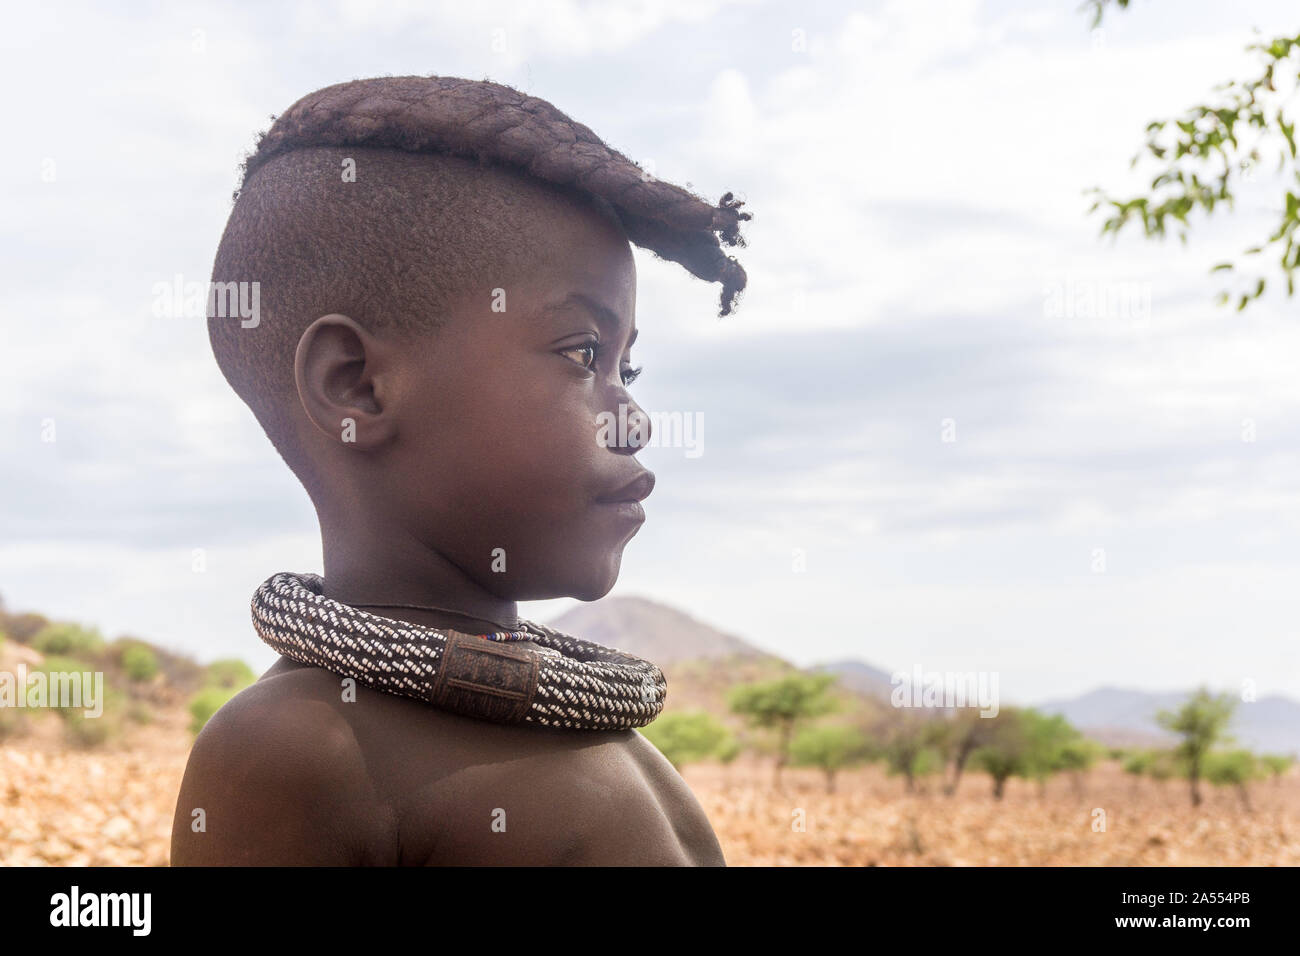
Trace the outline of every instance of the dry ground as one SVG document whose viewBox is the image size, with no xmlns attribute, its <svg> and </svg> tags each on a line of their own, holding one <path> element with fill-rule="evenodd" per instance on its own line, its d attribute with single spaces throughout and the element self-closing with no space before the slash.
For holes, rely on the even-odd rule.
<svg viewBox="0 0 1300 956">
<path fill-rule="evenodd" d="M 1185 785 L 1174 780 L 1162 786 L 1144 780 L 1139 788 L 1112 763 L 1090 772 L 1082 795 L 1067 779 L 1053 780 L 1041 798 L 1035 786 L 1012 780 L 1004 801 L 993 801 L 987 777 L 969 774 L 954 797 L 943 797 L 933 782 L 928 793 L 905 795 L 902 782 L 873 767 L 839 775 L 835 794 L 826 794 L 823 776 L 811 771 L 786 771 L 784 794 L 773 788 L 769 766 L 755 763 L 730 766 L 692 765 L 684 774 L 714 824 L 729 865 L 1300 865 L 1300 778 L 1294 773 L 1281 781 L 1251 784 L 1252 812 L 1245 811 L 1236 792 L 1204 786 L 1206 800 L 1197 811 L 1190 807 Z M 0 863 L 11 865 L 166 865 L 172 816 L 190 740 L 181 717 L 134 730 L 129 749 L 103 752 L 68 751 L 59 742 L 57 718 L 48 718 L 28 736 L 0 746 Z M 1105 830 L 1094 830 L 1095 809 L 1105 811 Z"/>
<path fill-rule="evenodd" d="M 1143 780 L 1135 791 L 1133 780 L 1112 762 L 1090 771 L 1079 794 L 1067 778 L 1053 779 L 1040 797 L 1037 786 L 1013 779 L 1002 801 L 993 800 L 989 778 L 980 774 L 967 774 L 954 797 L 943 797 L 935 781 L 927 793 L 905 794 L 903 783 L 874 767 L 838 775 L 835 793 L 827 794 L 823 775 L 807 771 L 785 772 L 783 794 L 776 792 L 768 767 L 688 767 L 684 774 L 716 829 L 729 865 L 1099 865 L 1103 866 L 1300 865 L 1300 779 L 1293 773 L 1280 781 L 1260 781 L 1250 785 L 1251 812 L 1246 812 L 1236 791 L 1202 785 L 1203 804 L 1193 811 L 1185 781 L 1170 781 L 1163 785 Z M 1105 830 L 1094 830 L 1094 820 L 1104 820 Z"/>
</svg>

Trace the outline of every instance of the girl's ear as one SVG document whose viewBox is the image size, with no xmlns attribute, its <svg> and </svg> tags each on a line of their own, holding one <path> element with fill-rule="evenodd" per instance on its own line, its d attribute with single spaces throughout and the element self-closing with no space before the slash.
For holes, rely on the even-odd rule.
<svg viewBox="0 0 1300 956">
<path fill-rule="evenodd" d="M 385 409 L 386 383 L 385 353 L 378 341 L 349 316 L 329 313 L 318 318 L 302 333 L 295 353 L 294 372 L 297 392 L 306 414 L 319 430 L 333 440 L 365 449 L 373 448 L 391 439 L 395 429 L 394 417 Z"/>
</svg>

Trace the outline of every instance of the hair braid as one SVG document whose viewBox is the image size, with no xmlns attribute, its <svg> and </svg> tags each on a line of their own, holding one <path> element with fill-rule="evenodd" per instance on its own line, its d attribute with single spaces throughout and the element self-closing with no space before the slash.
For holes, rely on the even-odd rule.
<svg viewBox="0 0 1300 956">
<path fill-rule="evenodd" d="M 244 165 L 244 184 L 271 158 L 295 149 L 318 146 L 365 146 L 455 155 L 482 163 L 512 165 L 539 179 L 579 190 L 611 204 L 631 241 L 664 259 L 679 263 L 698 278 L 722 283 L 720 317 L 731 313 L 748 280 L 744 268 L 721 247 L 745 246 L 739 223 L 752 218 L 730 191 L 715 206 L 679 186 L 655 179 L 629 158 L 605 144 L 590 128 L 573 120 L 548 102 L 502 84 L 451 77 L 411 76 L 355 80 L 307 94 L 274 121 Z"/>
</svg>

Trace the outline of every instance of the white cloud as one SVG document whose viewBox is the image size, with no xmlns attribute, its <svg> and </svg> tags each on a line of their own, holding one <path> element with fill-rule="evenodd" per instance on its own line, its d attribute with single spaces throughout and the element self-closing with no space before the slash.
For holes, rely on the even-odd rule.
<svg viewBox="0 0 1300 956">
<path fill-rule="evenodd" d="M 9 210 L 0 250 L 15 267 L 0 321 L 0 426 L 16 454 L 0 485 L 0 586 L 11 603 L 265 664 L 247 622 L 247 596 L 273 570 L 312 570 L 320 556 L 309 503 L 213 365 L 202 326 L 148 316 L 152 282 L 207 273 L 235 182 L 235 163 L 273 113 L 324 84 L 388 72 L 491 76 L 536 92 L 711 201 L 734 188 L 754 213 L 740 257 L 752 280 L 739 314 L 716 321 L 717 289 L 639 251 L 642 397 L 707 414 L 708 453 L 692 463 L 659 451 L 651 521 L 629 548 L 619 588 L 663 598 L 803 662 L 852 654 L 886 666 L 981 654 L 1043 693 L 1085 689 L 1124 667 L 1135 685 L 1179 686 L 1218 666 L 1225 629 L 1235 634 L 1230 665 L 1300 694 L 1300 670 L 1279 646 L 1294 615 L 1290 540 L 1300 521 L 1295 482 L 1300 391 L 1290 359 L 1300 348 L 1292 303 L 1274 299 L 1241 316 L 1214 309 L 1210 264 L 1245 247 L 1271 222 L 1265 189 L 1189 245 L 1101 244 L 1080 190 L 1097 183 L 1122 189 L 1145 122 L 1186 107 L 1221 79 L 1246 73 L 1250 20 L 1294 25 L 1293 9 L 1279 4 L 1239 4 L 1227 31 L 1220 6 L 1187 3 L 1165 24 L 1153 5 L 1111 16 L 1100 48 L 1074 6 L 1029 13 L 978 3 L 793 6 L 679 2 L 651 4 L 368 4 L 164 8 L 135 21 L 107 8 L 22 7 L 2 42 L 14 75 L 45 76 L 39 94 L 14 99 L 11 121 L 26 131 L 0 189 Z M 1083 278 L 1103 291 L 1131 281 L 1150 283 L 1150 314 L 1048 316 L 1043 299 L 1061 277 Z M 1102 581 L 1085 571 L 1100 542 L 1116 570 Z M 38 426 L 47 415 L 59 420 L 59 445 L 41 448 Z M 192 548 L 208 548 L 210 572 L 198 581 L 188 568 Z M 957 418 L 959 442 L 940 444 L 939 420 Z M 45 156 L 58 158 L 58 182 L 38 181 Z M 792 548 L 806 552 L 808 573 L 791 572 Z M 1241 442 L 1243 419 L 1256 423 L 1257 442 Z M 807 50 L 792 49 L 792 30 L 806 30 Z"/>
</svg>

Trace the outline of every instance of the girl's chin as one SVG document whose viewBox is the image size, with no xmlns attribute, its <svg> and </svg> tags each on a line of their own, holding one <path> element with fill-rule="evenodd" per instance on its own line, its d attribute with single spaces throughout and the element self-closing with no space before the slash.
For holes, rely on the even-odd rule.
<svg viewBox="0 0 1300 956">
<path fill-rule="evenodd" d="M 596 601 L 607 595 L 617 582 L 621 564 L 622 546 L 608 555 L 602 567 L 580 581 L 576 582 L 568 595 L 584 602 Z"/>
<path fill-rule="evenodd" d="M 615 549 L 596 555 L 584 556 L 580 568 L 570 559 L 563 564 L 557 561 L 552 564 L 545 579 L 534 579 L 527 584 L 517 579 L 509 586 L 492 589 L 494 594 L 504 599 L 523 602 L 572 598 L 586 602 L 598 600 L 608 594 L 617 581 L 620 570 L 623 547 L 621 542 Z"/>
</svg>

